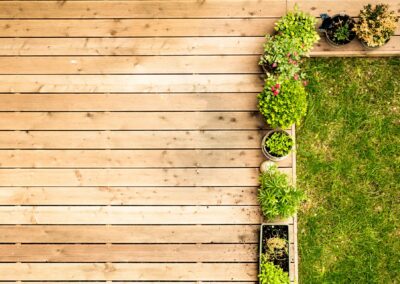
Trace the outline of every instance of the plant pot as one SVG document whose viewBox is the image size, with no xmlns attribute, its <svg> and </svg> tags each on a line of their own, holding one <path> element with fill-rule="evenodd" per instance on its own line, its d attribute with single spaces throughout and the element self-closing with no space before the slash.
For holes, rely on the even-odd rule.
<svg viewBox="0 0 400 284">
<path fill-rule="evenodd" d="M 373 47 L 369 46 L 362 40 L 360 40 L 361 44 L 365 50 L 375 50 L 387 44 L 390 40 L 390 38 L 386 40 L 384 45 L 380 46 Z"/>
<path fill-rule="evenodd" d="M 285 133 L 289 136 L 291 135 L 287 132 L 283 130 L 271 130 L 266 134 L 262 140 L 261 147 L 263 154 L 271 161 L 276 161 L 274 162 L 280 161 L 286 159 L 289 155 L 291 151 L 286 155 L 285 156 L 277 157 L 270 153 L 265 145 L 266 142 L 271 135 L 276 132 L 281 132 Z"/>
<path fill-rule="evenodd" d="M 260 227 L 260 232 L 259 255 L 259 267 L 261 267 L 261 256 L 266 253 L 267 249 L 267 240 L 271 238 L 278 238 L 282 239 L 286 241 L 287 249 L 287 253 L 283 256 L 276 259 L 271 260 L 275 265 L 281 267 L 283 271 L 287 272 L 290 275 L 292 271 L 290 271 L 290 261 L 291 257 L 290 253 L 289 230 L 289 225 L 285 224 L 275 224 L 263 223 Z"/>
<path fill-rule="evenodd" d="M 319 31 L 325 34 L 326 42 L 333 47 L 339 47 L 347 44 L 351 42 L 357 36 L 353 30 L 355 22 L 351 17 L 343 13 L 341 13 L 330 17 L 326 14 L 321 14 L 321 18 L 323 19 L 322 25 L 320 26 Z M 342 27 L 347 24 L 348 25 L 349 35 L 347 39 L 337 40 L 334 35 L 338 29 Z"/>
</svg>

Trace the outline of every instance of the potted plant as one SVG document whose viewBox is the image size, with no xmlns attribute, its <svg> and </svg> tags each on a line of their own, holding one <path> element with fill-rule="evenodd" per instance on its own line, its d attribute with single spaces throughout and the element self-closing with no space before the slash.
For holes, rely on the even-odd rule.
<svg viewBox="0 0 400 284">
<path fill-rule="evenodd" d="M 259 282 L 262 284 L 275 284 L 290 283 L 289 272 L 290 267 L 289 246 L 289 229 L 288 225 L 266 224 L 262 224 L 260 230 L 259 270 Z"/>
<path fill-rule="evenodd" d="M 296 74 L 291 78 L 271 76 L 266 79 L 263 91 L 258 96 L 258 108 L 267 123 L 273 128 L 287 128 L 294 123 L 300 123 L 302 117 L 306 114 L 307 104 L 306 92 L 303 85 L 306 81 L 302 81 L 302 74 Z"/>
<path fill-rule="evenodd" d="M 330 17 L 326 14 L 321 14 L 321 18 L 323 19 L 322 25 L 320 26 L 319 30 L 325 34 L 327 42 L 332 46 L 335 47 L 341 46 L 350 43 L 354 39 L 356 35 L 354 31 L 353 31 L 355 23 L 353 19 L 349 16 L 343 13 Z"/>
<path fill-rule="evenodd" d="M 271 130 L 263 138 L 261 146 L 263 154 L 270 160 L 275 161 L 279 161 L 287 158 L 293 147 L 294 143 L 293 139 L 290 134 L 283 130 Z"/>
<path fill-rule="evenodd" d="M 391 36 L 394 34 L 398 20 L 397 16 L 396 16 L 394 11 L 390 11 L 388 5 L 382 4 L 377 4 L 374 8 L 368 3 L 360 12 L 359 17 L 359 21 L 355 25 L 353 29 L 359 39 L 364 47 L 368 49 L 373 48 L 377 48 L 384 45 L 389 41 Z"/>
<path fill-rule="evenodd" d="M 295 214 L 302 201 L 305 200 L 305 196 L 304 192 L 298 189 L 289 183 L 287 175 L 279 171 L 276 166 L 269 168 L 267 171 L 260 173 L 260 187 L 258 191 L 258 200 L 260 204 L 262 213 L 267 220 L 273 220 L 279 218 L 287 218 Z"/>
</svg>

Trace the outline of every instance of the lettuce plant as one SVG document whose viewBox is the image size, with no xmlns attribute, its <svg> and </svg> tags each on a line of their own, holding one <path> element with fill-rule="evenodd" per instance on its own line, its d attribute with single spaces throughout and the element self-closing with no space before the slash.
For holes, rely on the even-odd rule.
<svg viewBox="0 0 400 284">
<path fill-rule="evenodd" d="M 288 273 L 283 271 L 283 269 L 278 266 L 275 265 L 271 262 L 263 255 L 261 255 L 260 274 L 258 275 L 259 281 L 260 284 L 290 284 L 290 280 L 289 275 Z"/>
</svg>

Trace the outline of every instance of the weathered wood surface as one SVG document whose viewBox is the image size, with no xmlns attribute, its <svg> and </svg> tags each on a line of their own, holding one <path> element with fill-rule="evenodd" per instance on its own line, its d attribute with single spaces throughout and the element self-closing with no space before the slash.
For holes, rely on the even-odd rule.
<svg viewBox="0 0 400 284">
<path fill-rule="evenodd" d="M 264 159 L 259 149 L 261 140 L 268 128 L 256 112 L 256 95 L 263 88 L 257 61 L 261 53 L 265 34 L 273 32 L 273 23 L 297 2 L 300 7 L 316 15 L 324 12 L 335 13 L 344 10 L 354 16 L 365 2 L 361 1 L 261 0 L 172 0 L 41 1 L 0 1 L 0 8 L 0 281 L 18 281 L 56 283 L 68 281 L 111 281 L 115 283 L 159 283 L 237 283 L 248 284 L 257 282 L 257 250 L 259 225 L 262 221 L 256 199 L 258 180 L 257 168 Z M 315 47 L 311 56 L 398 56 L 400 48 L 400 27 L 390 42 L 380 49 L 365 52 L 357 41 L 334 51 L 322 40 Z M 295 154 L 289 159 L 279 163 L 281 170 L 295 180 Z M 281 220 L 290 224 L 290 249 L 296 257 L 296 219 Z M 297 260 L 295 256 L 291 261 L 291 281 L 297 278 Z M 399 10 L 398 1 L 390 0 L 393 9 Z"/>
</svg>

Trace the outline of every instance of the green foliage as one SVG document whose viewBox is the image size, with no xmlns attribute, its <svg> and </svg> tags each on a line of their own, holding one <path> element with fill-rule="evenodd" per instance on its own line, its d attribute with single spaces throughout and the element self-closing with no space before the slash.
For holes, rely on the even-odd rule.
<svg viewBox="0 0 400 284">
<path fill-rule="evenodd" d="M 310 15 L 295 8 L 295 10 L 288 13 L 278 21 L 275 25 L 275 29 L 278 34 L 285 36 L 289 38 L 295 38 L 300 40 L 298 47 L 302 54 L 309 52 L 313 46 L 320 38 L 315 28 L 316 22 L 317 22 L 316 18 Z"/>
<path fill-rule="evenodd" d="M 278 131 L 273 133 L 266 139 L 265 145 L 267 149 L 270 154 L 276 157 L 282 157 L 288 155 L 292 149 L 294 143 L 292 138 L 289 134 L 284 131 Z"/>
<path fill-rule="evenodd" d="M 259 281 L 260 284 L 290 284 L 290 279 L 288 273 L 283 271 L 283 269 L 275 265 L 271 262 L 263 255 L 261 255 L 260 274 L 258 275 Z"/>
<path fill-rule="evenodd" d="M 264 45 L 264 54 L 261 56 L 259 64 L 263 66 L 267 70 L 267 75 L 271 75 L 268 73 L 277 73 L 281 74 L 286 77 L 291 78 L 296 74 L 300 74 L 300 68 L 299 64 L 301 60 L 301 52 L 298 47 L 301 43 L 298 38 L 291 38 L 284 36 L 274 36 L 266 35 L 266 42 Z"/>
<path fill-rule="evenodd" d="M 306 114 L 307 106 L 306 92 L 301 81 L 293 79 L 282 79 L 273 77 L 269 77 L 265 83 L 264 90 L 258 96 L 258 106 L 259 110 L 264 117 L 267 123 L 273 128 L 286 128 L 290 126 L 294 123 L 300 123 L 301 118 Z"/>
<path fill-rule="evenodd" d="M 373 9 L 370 3 L 360 11 L 359 20 L 355 25 L 354 29 L 353 29 L 356 33 L 357 37 L 367 45 L 371 47 L 378 47 L 384 45 L 390 38 L 394 33 L 397 25 L 398 19 L 394 11 L 390 11 L 388 5 L 380 4 L 376 5 Z"/>
<path fill-rule="evenodd" d="M 343 25 L 338 27 L 335 31 L 333 35 L 336 40 L 339 41 L 344 41 L 349 40 L 349 38 L 351 33 L 348 22 Z"/>
<path fill-rule="evenodd" d="M 376 283 L 388 284 L 400 283 L 399 261 L 400 257 L 400 188 L 400 161 L 399 156 L 400 132 L 400 57 L 394 58 L 317 58 L 307 59 L 303 68 L 309 79 L 308 91 L 309 109 L 306 119 L 297 130 L 297 184 L 307 192 L 308 202 L 298 213 L 300 266 L 300 283 L 312 284 L 327 283 L 369 284 Z"/>
<path fill-rule="evenodd" d="M 302 191 L 289 184 L 287 175 L 278 171 L 276 165 L 267 171 L 260 174 L 259 181 L 260 179 L 260 187 L 258 193 L 258 198 L 263 215 L 268 219 L 272 219 L 277 217 L 286 218 L 291 216 L 296 213 L 299 206 L 304 199 L 305 201 L 305 196 Z"/>
</svg>

